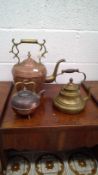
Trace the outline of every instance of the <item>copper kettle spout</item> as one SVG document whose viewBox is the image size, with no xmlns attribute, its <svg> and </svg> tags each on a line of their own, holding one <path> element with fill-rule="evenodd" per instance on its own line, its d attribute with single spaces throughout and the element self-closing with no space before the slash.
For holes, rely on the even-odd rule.
<svg viewBox="0 0 98 175">
<path fill-rule="evenodd" d="M 46 77 L 45 82 L 45 83 L 49 83 L 53 82 L 56 78 L 59 65 L 61 62 L 66 62 L 64 61 L 66 60 L 62 59 L 57 62 L 52 75 Z"/>
</svg>

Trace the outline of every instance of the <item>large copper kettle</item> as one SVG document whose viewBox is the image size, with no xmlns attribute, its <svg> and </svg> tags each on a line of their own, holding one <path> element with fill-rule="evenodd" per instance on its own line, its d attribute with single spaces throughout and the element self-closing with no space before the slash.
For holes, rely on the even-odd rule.
<svg viewBox="0 0 98 175">
<path fill-rule="evenodd" d="M 15 39 L 12 39 L 13 44 L 11 52 L 14 54 L 14 58 L 16 57 L 18 59 L 18 63 L 13 66 L 12 73 L 15 84 L 17 82 L 21 82 L 25 81 L 28 82 L 32 81 L 36 83 L 36 90 L 39 90 L 43 84 L 44 83 L 50 83 L 54 81 L 57 75 L 58 67 L 61 62 L 66 62 L 64 61 L 66 60 L 62 59 L 57 62 L 52 75 L 51 76 L 47 76 L 47 71 L 45 67 L 41 62 L 41 58 L 44 57 L 44 56 L 47 52 L 45 45 L 46 40 L 43 40 L 43 43 L 39 43 L 36 39 L 28 39 L 30 40 L 25 39 L 19 40 L 21 41 L 17 43 L 16 44 Z M 28 54 L 27 59 L 23 59 L 25 60 L 21 62 L 20 63 L 19 52 L 18 46 L 23 43 L 32 44 L 36 44 L 40 46 L 40 51 L 43 51 L 39 59 L 39 62 L 36 62 L 31 56 L 30 52 L 28 52 Z"/>
</svg>

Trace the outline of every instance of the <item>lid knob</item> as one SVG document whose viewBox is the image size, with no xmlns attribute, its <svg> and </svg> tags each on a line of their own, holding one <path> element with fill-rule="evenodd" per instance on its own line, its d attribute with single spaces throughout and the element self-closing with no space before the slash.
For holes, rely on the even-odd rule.
<svg viewBox="0 0 98 175">
<path fill-rule="evenodd" d="M 31 57 L 31 54 L 29 50 L 27 57 L 28 55 L 28 59 L 32 58 Z"/>
<path fill-rule="evenodd" d="M 70 78 L 69 80 L 72 85 L 73 82 L 73 78 Z"/>
</svg>

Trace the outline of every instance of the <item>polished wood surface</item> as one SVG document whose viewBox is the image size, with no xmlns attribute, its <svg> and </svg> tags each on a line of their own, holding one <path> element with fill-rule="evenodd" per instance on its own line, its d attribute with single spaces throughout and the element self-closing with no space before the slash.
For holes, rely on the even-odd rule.
<svg viewBox="0 0 98 175">
<path fill-rule="evenodd" d="M 84 111 L 78 114 L 73 115 L 63 114 L 65 113 L 58 111 L 53 105 L 53 101 L 52 103 L 53 98 L 57 95 L 62 85 L 48 84 L 47 83 L 44 87 L 45 91 L 46 90 L 45 94 L 41 100 L 41 102 L 39 108 L 32 114 L 31 119 L 21 117 L 21 116 L 15 114 L 11 107 L 11 101 L 12 95 L 15 93 L 13 89 L 8 102 L 6 106 L 5 112 L 1 123 L 0 124 L 0 133 L 2 141 L 2 148 L 3 150 L 12 148 L 21 150 L 26 149 L 30 149 L 38 151 L 55 151 L 75 149 L 80 147 L 84 147 L 85 146 L 90 147 L 94 146 L 98 144 L 98 107 L 95 102 L 92 98 L 88 101 Z M 83 88 L 81 86 L 81 91 L 83 96 L 87 95 Z M 95 82 L 94 87 L 95 85 L 96 92 L 98 92 L 98 82 Z M 1 156 L 4 157 L 4 155 Z"/>
</svg>

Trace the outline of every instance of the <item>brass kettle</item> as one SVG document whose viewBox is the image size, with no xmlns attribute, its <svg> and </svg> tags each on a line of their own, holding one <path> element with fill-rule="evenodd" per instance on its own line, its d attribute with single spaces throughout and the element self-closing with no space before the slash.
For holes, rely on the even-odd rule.
<svg viewBox="0 0 98 175">
<path fill-rule="evenodd" d="M 90 96 L 90 92 L 89 90 L 89 95 L 85 97 L 82 97 L 80 90 L 80 86 L 81 85 L 77 84 L 73 83 L 73 79 L 71 78 L 70 77 L 69 83 L 65 84 L 61 89 L 58 95 L 54 98 L 53 102 L 55 107 L 64 112 L 65 113 L 71 114 L 75 114 L 80 112 L 85 108 L 87 100 L 88 100 Z M 84 77 L 84 78 L 81 82 L 80 84 L 84 81 L 85 81 L 86 77 L 85 73 L 81 72 L 77 69 L 70 69 L 68 70 L 64 70 L 61 72 L 65 73 L 63 72 L 67 73 L 71 73 L 75 72 L 82 73 Z"/>
<path fill-rule="evenodd" d="M 38 93 L 35 92 L 35 88 L 36 86 L 34 82 L 17 82 L 16 84 L 15 82 L 16 91 L 18 87 L 21 83 L 23 88 L 23 89 L 19 91 L 18 91 L 12 96 L 11 103 L 12 108 L 15 112 L 15 113 L 19 114 L 23 116 L 28 116 L 29 119 L 30 117 L 30 116 L 40 104 L 41 95 L 46 91 L 44 90 L 42 90 Z M 32 91 L 26 89 L 26 86 L 27 84 L 32 86 Z"/>
<path fill-rule="evenodd" d="M 39 43 L 36 39 L 23 39 L 19 41 L 21 42 L 16 43 L 14 38 L 13 40 L 12 38 L 13 47 L 12 45 L 12 50 L 9 52 L 12 52 L 14 54 L 14 58 L 16 57 L 18 59 L 18 63 L 14 65 L 12 69 L 12 73 L 14 81 L 15 82 L 21 82 L 25 81 L 28 82 L 32 81 L 36 83 L 36 90 L 39 91 L 44 83 L 49 83 L 53 82 L 56 78 L 59 64 L 62 62 L 66 62 L 65 61 L 64 59 L 59 60 L 56 65 L 54 69 L 53 74 L 50 76 L 45 76 L 47 75 L 47 71 L 45 67 L 41 62 L 41 57 L 45 57 L 44 56 L 47 52 L 45 45 L 46 41 L 44 40 L 43 39 L 43 43 Z M 30 44 L 36 44 L 40 46 L 40 51 L 43 51 L 39 59 L 39 62 L 36 62 L 31 56 L 30 52 L 28 52 L 28 56 L 26 60 L 25 58 L 24 61 L 20 62 L 19 53 L 19 52 L 18 46 L 25 43 Z M 21 90 L 21 87 L 20 88 Z"/>
</svg>

